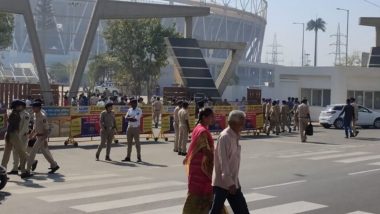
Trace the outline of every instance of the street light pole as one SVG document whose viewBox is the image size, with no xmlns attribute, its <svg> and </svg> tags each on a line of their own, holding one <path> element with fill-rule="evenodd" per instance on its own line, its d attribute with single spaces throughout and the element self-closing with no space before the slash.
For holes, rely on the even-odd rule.
<svg viewBox="0 0 380 214">
<path fill-rule="evenodd" d="M 346 34 L 346 66 L 348 66 L 348 51 L 349 35 L 349 22 L 350 10 L 347 9 L 337 8 L 337 10 L 345 11 L 347 14 L 347 22 L 346 22 L 347 24 L 346 31 L 347 29 Z"/>
<path fill-rule="evenodd" d="M 301 23 L 295 22 L 292 24 L 302 25 L 303 28 L 301 29 L 303 29 L 302 34 L 302 48 L 301 55 L 302 53 L 301 59 L 302 63 L 301 61 L 301 67 L 305 66 L 304 65 L 304 47 L 305 31 L 305 23 Z"/>
</svg>

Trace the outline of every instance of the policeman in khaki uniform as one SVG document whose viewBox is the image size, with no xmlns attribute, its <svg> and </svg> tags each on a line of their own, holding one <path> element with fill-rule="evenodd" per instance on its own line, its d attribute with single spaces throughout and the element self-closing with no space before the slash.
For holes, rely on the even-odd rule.
<svg viewBox="0 0 380 214">
<path fill-rule="evenodd" d="M 182 101 L 177 101 L 176 105 L 176 109 L 175 107 L 173 115 L 174 122 L 173 126 L 174 124 L 175 138 L 174 147 L 173 151 L 178 153 L 179 151 L 179 114 L 178 114 L 180 110 L 182 107 Z"/>
<path fill-rule="evenodd" d="M 301 139 L 301 142 L 306 142 L 307 138 L 305 131 L 306 128 L 311 119 L 310 116 L 310 112 L 309 107 L 307 104 L 308 100 L 305 98 L 300 102 L 302 103 L 298 106 L 297 113 L 299 120 L 299 127 Z"/>
<path fill-rule="evenodd" d="M 117 132 L 115 116 L 113 110 L 112 112 L 113 107 L 113 103 L 107 103 L 105 106 L 105 110 L 101 112 L 100 117 L 100 131 L 101 141 L 96 154 L 96 160 L 99 160 L 99 157 L 102 149 L 105 145 L 106 143 L 106 156 L 105 160 L 108 161 L 112 161 L 110 158 L 111 145 L 114 138 L 114 136 Z"/>
<path fill-rule="evenodd" d="M 60 168 L 53 158 L 53 157 L 48 148 L 47 139 L 49 132 L 49 126 L 48 122 L 47 117 L 41 110 L 43 105 L 39 102 L 35 102 L 31 105 L 34 113 L 34 122 L 33 129 L 29 136 L 31 139 L 36 137 L 36 141 L 31 150 L 29 156 L 27 167 L 27 171 L 23 177 L 28 177 L 32 176 L 30 170 L 34 171 L 36 167 L 37 163 L 35 159 L 37 152 L 41 151 L 45 158 L 50 164 L 51 168 L 50 169 L 49 174 L 53 174 Z"/>
<path fill-rule="evenodd" d="M 182 103 L 182 108 L 183 109 L 179 110 L 178 116 L 179 114 L 179 148 L 178 155 L 186 156 L 187 154 L 187 148 L 188 138 L 190 130 L 189 120 L 188 107 L 190 105 L 186 101 Z"/>
<path fill-rule="evenodd" d="M 278 101 L 273 101 L 272 106 L 269 112 L 269 117 L 270 125 L 268 129 L 267 130 L 267 134 L 269 137 L 270 131 L 275 130 L 276 135 L 279 135 L 280 131 L 280 107 L 277 102 Z"/>
<path fill-rule="evenodd" d="M 152 108 L 153 112 L 153 118 L 155 126 L 155 128 L 158 128 L 159 120 L 161 114 L 162 108 L 162 104 L 160 100 L 160 97 L 158 97 L 157 96 L 156 101 L 154 101 L 152 105 L 153 109 Z"/>
<path fill-rule="evenodd" d="M 19 114 L 20 116 L 20 123 L 19 128 L 20 126 L 20 131 L 19 135 L 21 143 L 23 143 L 24 147 L 26 148 L 26 152 L 30 153 L 31 147 L 28 147 L 28 138 L 30 126 L 31 118 L 30 114 L 26 111 L 26 102 L 22 103 L 22 108 Z M 14 159 L 13 165 L 13 169 L 7 174 L 12 174 L 17 175 L 18 173 L 19 166 L 20 162 L 20 158 L 15 148 L 13 150 L 13 161 Z"/>
<path fill-rule="evenodd" d="M 270 111 L 272 107 L 272 103 L 271 99 L 267 99 L 266 103 L 265 112 L 265 126 L 264 126 L 267 130 L 268 126 L 270 126 Z M 265 131 L 267 131 L 266 129 Z"/>
<path fill-rule="evenodd" d="M 289 128 L 288 129 L 288 132 L 291 133 L 291 129 L 290 125 L 289 116 L 290 112 L 289 107 L 286 101 L 284 100 L 283 99 L 280 111 L 281 117 L 281 124 L 282 132 L 285 132 L 285 127 Z"/>
<path fill-rule="evenodd" d="M 25 166 L 28 156 L 25 145 L 20 139 L 20 124 L 21 120 L 20 115 L 20 111 L 22 111 L 24 103 L 19 100 L 14 100 L 11 104 L 10 108 L 12 109 L 12 112 L 9 114 L 8 119 L 7 131 L 5 135 L 5 146 L 2 160 L 1 165 L 5 168 L 7 167 L 10 157 L 13 148 L 16 152 L 20 159 L 20 169 L 22 177 L 26 173 Z"/>
</svg>

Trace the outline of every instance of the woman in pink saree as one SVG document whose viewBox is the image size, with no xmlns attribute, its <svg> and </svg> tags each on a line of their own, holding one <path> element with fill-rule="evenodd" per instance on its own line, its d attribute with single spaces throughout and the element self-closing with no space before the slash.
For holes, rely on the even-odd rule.
<svg viewBox="0 0 380 214">
<path fill-rule="evenodd" d="M 214 123 L 214 114 L 211 108 L 205 108 L 200 110 L 197 124 L 192 133 L 190 146 L 186 157 L 183 163 L 186 165 L 188 177 L 188 195 L 183 210 L 183 214 L 208 214 L 212 204 L 213 193 L 211 183 L 212 179 L 214 148 L 214 141 L 208 127 L 210 125 Z"/>
</svg>

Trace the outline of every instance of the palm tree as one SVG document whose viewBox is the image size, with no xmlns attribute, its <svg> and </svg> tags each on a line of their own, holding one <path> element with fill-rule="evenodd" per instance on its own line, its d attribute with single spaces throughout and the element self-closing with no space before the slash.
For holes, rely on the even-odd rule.
<svg viewBox="0 0 380 214">
<path fill-rule="evenodd" d="M 318 35 L 318 31 L 320 30 L 324 32 L 325 32 L 326 28 L 326 23 L 323 19 L 319 18 L 315 19 L 317 20 L 310 20 L 307 24 L 307 30 L 309 31 L 313 31 L 314 29 L 315 35 L 315 45 L 314 62 L 314 67 L 318 66 L 317 65 L 317 51 Z"/>
</svg>

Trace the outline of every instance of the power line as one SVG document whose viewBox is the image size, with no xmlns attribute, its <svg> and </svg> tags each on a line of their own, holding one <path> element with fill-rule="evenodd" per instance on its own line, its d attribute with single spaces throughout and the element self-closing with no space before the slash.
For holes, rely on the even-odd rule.
<svg viewBox="0 0 380 214">
<path fill-rule="evenodd" d="M 368 0 L 363 0 L 363 1 L 376 7 L 380 8 L 380 5 Z"/>
</svg>

